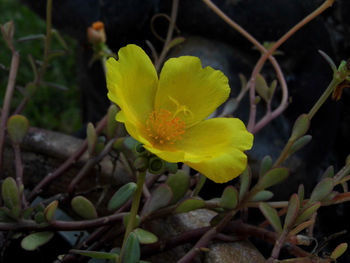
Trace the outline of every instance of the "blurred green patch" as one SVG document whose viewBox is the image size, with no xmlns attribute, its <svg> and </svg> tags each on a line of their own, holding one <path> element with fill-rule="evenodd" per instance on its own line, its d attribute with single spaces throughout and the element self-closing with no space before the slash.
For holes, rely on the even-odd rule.
<svg viewBox="0 0 350 263">
<path fill-rule="evenodd" d="M 63 36 L 69 48 L 69 53 L 52 59 L 44 77 L 44 81 L 55 83 L 66 88 L 64 90 L 53 87 L 44 85 L 40 86 L 37 92 L 24 109 L 23 113 L 29 120 L 31 126 L 41 127 L 47 129 L 71 133 L 77 130 L 81 127 L 80 103 L 80 95 L 78 90 L 76 69 L 75 62 L 75 51 L 77 48 L 77 42 L 67 36 Z M 0 0 L 0 25 L 12 20 L 15 22 L 15 39 L 25 37 L 30 35 L 45 34 L 46 30 L 45 22 L 28 8 L 22 4 L 17 0 Z M 31 54 L 35 60 L 41 61 L 43 57 L 44 43 L 43 39 L 30 40 L 32 41 L 14 43 L 17 51 L 18 50 L 21 56 L 15 92 L 13 98 L 11 106 L 11 113 L 15 110 L 23 98 L 22 92 L 26 84 L 33 80 L 33 73 L 28 58 L 28 54 Z M 11 53 L 1 35 L 0 40 L 0 106 L 2 106 L 8 78 L 8 72 L 11 60 Z M 52 50 L 64 50 L 53 36 L 51 47 Z M 5 65 L 5 69 L 1 68 Z"/>
</svg>

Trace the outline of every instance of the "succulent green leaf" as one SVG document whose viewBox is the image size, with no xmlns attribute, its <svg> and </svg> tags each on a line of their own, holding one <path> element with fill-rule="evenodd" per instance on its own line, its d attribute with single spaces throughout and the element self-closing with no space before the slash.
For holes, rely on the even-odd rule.
<svg viewBox="0 0 350 263">
<path fill-rule="evenodd" d="M 178 205 L 175 211 L 175 212 L 180 213 L 185 213 L 194 210 L 198 209 L 203 208 L 205 207 L 205 203 L 202 199 L 196 198 L 192 198 L 185 200 Z"/>
<path fill-rule="evenodd" d="M 52 232 L 35 232 L 37 233 L 33 233 L 25 237 L 21 242 L 21 247 L 26 250 L 30 251 L 34 251 L 35 250 L 39 247 L 45 244 L 51 240 L 54 235 L 54 233 Z"/>
<path fill-rule="evenodd" d="M 20 144 L 23 140 L 27 132 L 29 127 L 29 123 L 28 119 L 24 116 L 20 115 L 13 115 L 8 119 L 7 124 L 7 130 L 11 140 L 13 144 Z"/>
<path fill-rule="evenodd" d="M 268 102 L 270 97 L 269 94 L 269 88 L 264 78 L 261 74 L 258 74 L 256 78 L 256 83 L 255 81 L 256 86 L 256 90 L 259 95 L 259 96 L 263 98 L 265 102 Z"/>
<path fill-rule="evenodd" d="M 118 109 L 116 105 L 112 104 L 109 108 L 108 110 L 107 117 L 107 138 L 110 139 L 114 138 L 115 137 L 118 124 L 118 123 L 115 118 L 117 113 L 118 113 Z"/>
<path fill-rule="evenodd" d="M 119 255 L 115 253 L 108 252 L 90 251 L 80 250 L 72 249 L 68 252 L 72 253 L 77 254 L 84 256 L 91 257 L 89 258 L 102 259 L 113 259 L 115 260 L 119 258 Z"/>
<path fill-rule="evenodd" d="M 168 49 L 170 49 L 182 43 L 186 40 L 184 37 L 177 37 L 173 39 L 172 39 L 169 44 Z"/>
<path fill-rule="evenodd" d="M 90 122 L 89 124 L 88 122 L 86 133 L 87 131 L 87 133 L 88 151 L 91 156 L 94 154 L 97 141 L 97 134 L 94 125 Z"/>
<path fill-rule="evenodd" d="M 309 207 L 303 210 L 300 215 L 296 218 L 295 223 L 295 225 L 297 225 L 307 220 L 318 210 L 321 205 L 321 203 L 319 202 L 317 202 L 315 203 Z"/>
<path fill-rule="evenodd" d="M 125 246 L 125 253 L 124 253 L 122 262 L 127 263 L 138 263 L 140 259 L 140 247 L 138 239 L 135 233 L 131 232 L 128 237 Z"/>
<path fill-rule="evenodd" d="M 2 196 L 4 203 L 7 208 L 12 209 L 13 207 L 20 206 L 20 202 L 19 193 L 16 182 L 12 177 L 8 177 L 3 181 L 2 186 Z"/>
<path fill-rule="evenodd" d="M 335 260 L 341 256 L 346 251 L 348 247 L 348 244 L 346 243 L 342 243 L 338 245 L 333 251 L 330 256 L 330 258 Z"/>
<path fill-rule="evenodd" d="M 277 184 L 283 181 L 287 178 L 289 174 L 289 170 L 286 168 L 282 168 L 276 167 L 278 168 L 274 168 L 268 171 L 261 177 L 256 186 L 257 188 L 262 190 Z"/>
<path fill-rule="evenodd" d="M 114 211 L 116 210 L 126 203 L 132 196 L 136 190 L 137 186 L 136 183 L 132 182 L 128 183 L 119 188 L 114 194 L 108 203 L 108 205 L 107 207 L 109 211 Z"/>
<path fill-rule="evenodd" d="M 274 194 L 273 193 L 273 192 L 267 190 L 264 190 L 260 191 L 253 196 L 250 201 L 255 202 L 267 201 L 268 200 L 272 198 Z"/>
<path fill-rule="evenodd" d="M 133 233 L 135 233 L 138 239 L 140 244 L 150 244 L 154 243 L 158 241 L 158 237 L 152 233 L 143 229 L 139 228 L 137 228 L 133 230 Z"/>
<path fill-rule="evenodd" d="M 320 201 L 329 195 L 332 191 L 334 186 L 333 179 L 328 177 L 323 179 L 316 185 L 311 194 L 311 196 L 308 203 L 312 204 L 318 201 Z"/>
<path fill-rule="evenodd" d="M 123 223 L 126 228 L 128 225 L 129 220 L 130 216 L 130 213 L 128 213 L 124 216 L 123 221 Z M 139 214 L 138 216 L 137 214 L 135 219 L 133 228 L 135 228 L 139 225 L 140 221 L 140 219 Z"/>
<path fill-rule="evenodd" d="M 58 201 L 56 200 L 52 202 L 45 208 L 44 214 L 47 221 L 50 222 L 54 220 L 54 216 L 57 208 L 58 206 Z"/>
<path fill-rule="evenodd" d="M 252 175 L 251 177 L 251 173 L 249 167 L 247 167 L 245 171 L 244 171 L 240 177 L 240 187 L 239 194 L 239 198 L 241 201 L 248 190 L 250 186 Z"/>
<path fill-rule="evenodd" d="M 291 236 L 296 235 L 300 232 L 309 227 L 316 222 L 314 221 L 316 220 L 311 219 L 309 220 L 304 222 L 297 225 L 294 229 L 289 232 L 290 237 Z"/>
<path fill-rule="evenodd" d="M 295 122 L 293 127 L 292 129 L 292 133 L 290 139 L 290 140 L 294 141 L 298 139 L 304 135 L 308 131 L 310 124 L 310 120 L 307 114 L 303 114 L 299 116 Z"/>
<path fill-rule="evenodd" d="M 190 178 L 188 174 L 184 171 L 183 170 L 179 170 L 174 174 L 170 174 L 167 179 L 166 184 L 170 187 L 173 194 L 173 197 L 171 203 L 175 203 L 179 201 L 180 199 L 184 197 L 189 188 L 190 182 Z"/>
<path fill-rule="evenodd" d="M 304 186 L 302 183 L 300 186 L 299 184 L 298 191 L 299 207 L 301 208 L 303 204 L 305 192 Z"/>
<path fill-rule="evenodd" d="M 332 165 L 328 167 L 323 174 L 322 177 L 323 178 L 329 177 L 332 178 L 334 177 L 334 165 L 333 167 Z"/>
<path fill-rule="evenodd" d="M 71 204 L 72 209 L 80 216 L 85 219 L 93 219 L 97 218 L 97 213 L 95 208 L 93 204 L 86 198 L 82 196 L 77 196 L 72 199 Z"/>
<path fill-rule="evenodd" d="M 261 177 L 268 171 L 272 168 L 273 162 L 271 156 L 267 155 L 262 159 L 260 166 L 259 177 Z"/>
<path fill-rule="evenodd" d="M 289 155 L 291 155 L 293 154 L 302 148 L 306 145 L 312 140 L 312 136 L 310 135 L 305 135 L 299 138 L 294 142 L 289 150 Z"/>
<path fill-rule="evenodd" d="M 295 220 L 298 215 L 299 209 L 299 199 L 297 194 L 293 194 L 290 199 L 288 204 L 288 208 L 285 219 L 284 224 L 284 229 L 289 228 L 293 225 Z"/>
<path fill-rule="evenodd" d="M 224 190 L 220 199 L 219 204 L 222 207 L 226 209 L 233 209 L 237 206 L 239 198 L 237 189 L 232 186 L 227 186 Z"/>
<path fill-rule="evenodd" d="M 275 209 L 266 203 L 261 203 L 260 202 L 259 207 L 261 211 L 265 217 L 269 222 L 276 232 L 278 233 L 282 232 L 282 227 L 280 219 L 276 210 L 277 209 Z"/>
<path fill-rule="evenodd" d="M 277 80 L 273 80 L 270 85 L 269 92 L 269 97 L 270 101 L 272 99 L 277 86 Z"/>
<path fill-rule="evenodd" d="M 170 187 L 166 184 L 161 184 L 154 190 L 150 198 L 146 203 L 144 206 L 142 214 L 147 215 L 160 208 L 167 206 L 171 201 L 173 197 L 173 195 Z"/>
</svg>

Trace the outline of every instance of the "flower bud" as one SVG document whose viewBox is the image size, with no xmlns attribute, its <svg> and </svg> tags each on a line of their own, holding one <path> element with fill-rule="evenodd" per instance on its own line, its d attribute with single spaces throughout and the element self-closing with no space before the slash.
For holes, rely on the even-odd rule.
<svg viewBox="0 0 350 263">
<path fill-rule="evenodd" d="M 90 43 L 94 45 L 97 44 L 106 42 L 106 35 L 103 23 L 99 21 L 92 23 L 92 26 L 87 29 L 87 38 Z"/>
</svg>

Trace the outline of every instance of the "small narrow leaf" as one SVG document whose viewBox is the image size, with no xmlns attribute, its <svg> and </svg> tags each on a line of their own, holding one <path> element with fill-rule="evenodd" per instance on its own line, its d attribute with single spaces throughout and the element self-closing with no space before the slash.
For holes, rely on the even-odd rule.
<svg viewBox="0 0 350 263">
<path fill-rule="evenodd" d="M 277 80 L 273 80 L 270 85 L 269 92 L 269 97 L 270 101 L 272 99 L 277 86 Z"/>
<path fill-rule="evenodd" d="M 302 183 L 300 186 L 299 184 L 298 191 L 299 207 L 301 208 L 303 204 L 305 191 L 304 186 Z"/>
<path fill-rule="evenodd" d="M 238 193 L 237 189 L 232 186 L 227 186 L 224 190 L 220 199 L 219 204 L 222 207 L 226 209 L 233 209 L 237 206 L 238 202 Z"/>
<path fill-rule="evenodd" d="M 140 247 L 137 236 L 132 232 L 131 232 L 128 237 L 125 246 L 125 251 L 122 262 L 127 263 L 138 263 L 140 259 Z"/>
<path fill-rule="evenodd" d="M 312 136 L 310 135 L 305 135 L 301 137 L 294 142 L 289 150 L 289 155 L 291 155 L 293 154 L 302 148 L 306 145 L 312 140 Z"/>
<path fill-rule="evenodd" d="M 277 184 L 283 181 L 287 178 L 289 174 L 289 170 L 286 168 L 281 168 L 277 167 L 279 168 L 274 168 L 265 173 L 260 179 L 255 187 L 262 190 Z"/>
<path fill-rule="evenodd" d="M 20 204 L 19 192 L 17 186 L 16 182 L 12 177 L 8 177 L 3 181 L 2 186 L 2 197 L 6 207 L 10 209 L 11 209 L 16 206 L 19 206 Z"/>
<path fill-rule="evenodd" d="M 311 194 L 311 195 L 310 199 L 308 203 L 312 204 L 318 201 L 320 201 L 329 195 L 332 191 L 334 186 L 332 178 L 324 178 L 316 185 Z"/>
<path fill-rule="evenodd" d="M 252 178 L 249 167 L 247 167 L 245 171 L 244 171 L 240 177 L 240 187 L 239 198 L 241 201 L 248 190 L 250 186 L 251 180 L 251 176 Z"/>
<path fill-rule="evenodd" d="M 198 209 L 203 208 L 205 207 L 205 203 L 202 199 L 194 198 L 190 198 L 180 203 L 177 207 L 175 211 L 177 213 L 185 213 L 194 210 Z"/>
<path fill-rule="evenodd" d="M 112 104 L 109 108 L 108 110 L 107 117 L 107 135 L 108 139 L 115 137 L 116 132 L 118 125 L 118 123 L 115 118 L 117 113 L 118 113 L 118 109 L 116 105 Z"/>
<path fill-rule="evenodd" d="M 329 177 L 332 178 L 334 177 L 334 168 L 331 164 L 331 166 L 329 166 L 323 174 L 322 177 L 323 178 Z"/>
<path fill-rule="evenodd" d="M 97 213 L 95 208 L 93 204 L 86 198 L 82 196 L 77 196 L 73 198 L 71 202 L 72 209 L 80 216 L 85 219 L 92 219 L 97 218 Z"/>
<path fill-rule="evenodd" d="M 268 200 L 272 198 L 274 194 L 273 193 L 273 192 L 267 190 L 263 190 L 257 193 L 252 197 L 250 201 L 255 202 L 267 201 Z"/>
<path fill-rule="evenodd" d="M 190 182 L 190 178 L 188 174 L 184 171 L 180 169 L 177 173 L 169 175 L 167 180 L 166 183 L 171 189 L 173 196 L 171 203 L 175 203 L 179 201 L 180 199 L 184 197 L 189 188 Z"/>
<path fill-rule="evenodd" d="M 276 210 L 276 209 L 265 203 L 260 203 L 259 207 L 261 211 L 265 217 L 269 222 L 271 225 L 275 230 L 278 233 L 282 232 L 282 227 L 280 219 Z"/>
<path fill-rule="evenodd" d="M 173 195 L 170 187 L 166 184 L 161 184 L 155 189 L 147 203 L 144 206 L 142 214 L 147 215 L 160 208 L 167 206 L 171 201 L 173 197 Z"/>
<path fill-rule="evenodd" d="M 285 219 L 284 224 L 284 229 L 290 228 L 294 223 L 299 211 L 299 201 L 298 196 L 297 194 L 293 194 L 290 199 L 288 204 L 288 208 Z"/>
<path fill-rule="evenodd" d="M 296 235 L 305 229 L 309 227 L 316 222 L 315 221 L 314 219 L 310 219 L 310 220 L 304 222 L 297 225 L 294 229 L 289 232 L 290 237 L 291 236 Z"/>
<path fill-rule="evenodd" d="M 295 122 L 293 127 L 292 129 L 292 133 L 290 139 L 294 141 L 303 136 L 308 130 L 310 125 L 310 121 L 308 116 L 307 114 L 303 114 L 299 116 Z"/>
<path fill-rule="evenodd" d="M 113 259 L 115 260 L 119 258 L 119 255 L 115 253 L 108 252 L 90 251 L 80 250 L 72 249 L 68 252 L 72 253 L 77 254 L 84 256 L 91 257 L 89 258 L 102 259 Z"/>
<path fill-rule="evenodd" d="M 321 204 L 322 203 L 319 202 L 315 203 L 306 209 L 297 217 L 295 221 L 295 225 L 297 225 L 309 219 L 318 209 L 321 205 Z"/>
<path fill-rule="evenodd" d="M 8 119 L 7 124 L 7 130 L 11 140 L 14 144 L 20 144 L 23 140 L 28 130 L 29 126 L 29 122 L 27 118 L 21 115 L 13 115 Z"/>
<path fill-rule="evenodd" d="M 140 244 L 149 244 L 156 243 L 158 241 L 158 237 L 152 233 L 143 229 L 139 228 L 137 228 L 133 230 L 133 233 L 135 233 L 138 239 Z"/>
<path fill-rule="evenodd" d="M 114 211 L 121 207 L 123 205 L 131 198 L 137 187 L 136 183 L 132 182 L 128 183 L 119 188 L 118 191 L 116 191 L 108 203 L 108 205 L 107 207 L 109 211 Z"/>
<path fill-rule="evenodd" d="M 87 131 L 86 129 L 87 134 L 88 150 L 88 151 L 91 157 L 94 154 L 97 141 L 97 134 L 94 126 L 90 121 L 87 126 Z"/>
<path fill-rule="evenodd" d="M 50 222 L 54 220 L 54 215 L 58 206 L 58 201 L 56 200 L 52 202 L 45 208 L 44 214 L 47 221 Z"/>
<path fill-rule="evenodd" d="M 259 95 L 263 98 L 265 102 L 268 102 L 269 100 L 269 89 L 267 84 L 264 78 L 261 74 L 258 74 L 256 78 L 256 90 Z"/>
<path fill-rule="evenodd" d="M 335 260 L 341 256 L 346 251 L 348 247 L 348 244 L 346 243 L 342 243 L 338 245 L 333 251 L 330 256 L 330 258 Z"/>
<path fill-rule="evenodd" d="M 30 251 L 34 251 L 35 250 L 39 247 L 45 244 L 51 240 L 54 235 L 54 233 L 52 232 L 35 232 L 37 233 L 33 233 L 25 237 L 21 242 L 21 247 L 26 250 Z"/>
<path fill-rule="evenodd" d="M 266 172 L 272 168 L 273 162 L 271 156 L 267 155 L 262 159 L 260 166 L 259 177 L 262 177 Z"/>
</svg>

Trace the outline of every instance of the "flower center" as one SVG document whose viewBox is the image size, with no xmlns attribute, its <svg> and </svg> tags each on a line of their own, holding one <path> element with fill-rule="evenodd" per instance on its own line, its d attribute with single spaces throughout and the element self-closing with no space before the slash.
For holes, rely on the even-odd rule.
<svg viewBox="0 0 350 263">
<path fill-rule="evenodd" d="M 185 122 L 181 120 L 177 117 L 173 115 L 170 111 L 162 109 L 158 110 L 152 111 L 146 123 L 146 129 L 148 133 L 148 136 L 152 139 L 154 143 L 157 143 L 162 145 L 167 143 L 174 144 L 174 142 L 180 139 L 185 132 Z"/>
</svg>

